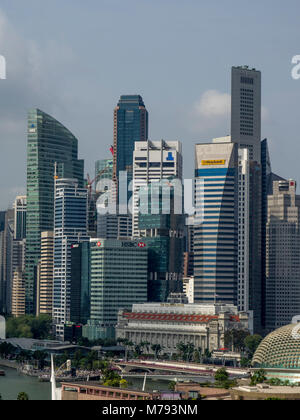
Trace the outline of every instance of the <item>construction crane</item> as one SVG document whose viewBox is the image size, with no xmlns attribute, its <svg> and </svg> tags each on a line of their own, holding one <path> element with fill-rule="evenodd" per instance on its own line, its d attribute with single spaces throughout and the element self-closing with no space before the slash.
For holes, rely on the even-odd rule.
<svg viewBox="0 0 300 420">
<path fill-rule="evenodd" d="M 89 200 L 90 201 L 92 194 L 92 187 L 96 180 L 100 177 L 105 173 L 107 172 L 109 168 L 107 167 L 106 167 L 98 173 L 96 177 L 93 179 L 90 178 L 89 174 L 87 174 L 87 185 Z"/>
<path fill-rule="evenodd" d="M 87 185 L 89 200 L 90 201 L 92 194 L 92 187 L 96 180 L 109 170 L 109 166 L 108 166 L 102 170 L 98 173 L 94 179 L 91 179 L 88 173 L 87 176 Z M 112 155 L 113 157 L 114 155 L 114 151 L 113 146 L 111 146 L 110 151 Z"/>
</svg>

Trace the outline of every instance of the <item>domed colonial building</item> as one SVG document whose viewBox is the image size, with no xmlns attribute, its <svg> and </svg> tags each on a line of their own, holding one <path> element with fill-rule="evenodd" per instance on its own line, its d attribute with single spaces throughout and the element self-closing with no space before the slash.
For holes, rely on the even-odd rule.
<svg viewBox="0 0 300 420">
<path fill-rule="evenodd" d="M 254 355 L 252 363 L 254 369 L 258 369 L 263 368 L 266 372 L 267 379 L 276 378 L 286 381 L 287 380 L 293 383 L 300 382 L 300 324 L 291 324 L 275 330 L 271 333 L 262 341 Z"/>
</svg>

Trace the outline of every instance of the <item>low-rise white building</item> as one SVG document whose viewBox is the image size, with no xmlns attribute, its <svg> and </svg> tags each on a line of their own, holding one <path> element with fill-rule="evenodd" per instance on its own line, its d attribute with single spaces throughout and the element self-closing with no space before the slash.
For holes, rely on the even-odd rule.
<svg viewBox="0 0 300 420">
<path fill-rule="evenodd" d="M 224 335 L 227 330 L 236 329 L 248 330 L 248 313 L 238 313 L 237 307 L 230 305 L 214 304 L 181 304 L 159 303 L 146 303 L 144 304 L 134 304 L 131 311 L 125 310 L 119 311 L 118 322 L 116 329 L 117 338 L 126 339 L 136 344 L 147 343 L 150 350 L 153 345 L 158 344 L 162 346 L 164 353 L 176 353 L 178 343 L 192 344 L 203 352 L 207 349 L 210 351 L 217 350 L 224 347 Z"/>
</svg>

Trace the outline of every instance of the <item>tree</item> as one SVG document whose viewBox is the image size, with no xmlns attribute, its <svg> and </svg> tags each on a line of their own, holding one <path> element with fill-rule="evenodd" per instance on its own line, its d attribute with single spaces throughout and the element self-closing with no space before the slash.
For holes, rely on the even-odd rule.
<svg viewBox="0 0 300 420">
<path fill-rule="evenodd" d="M 38 367 L 39 369 L 43 369 L 45 365 L 45 360 L 47 356 L 47 354 L 45 352 L 41 351 L 38 350 L 33 353 L 33 359 L 37 361 L 38 363 Z"/>
<path fill-rule="evenodd" d="M 245 358 L 241 358 L 240 365 L 243 369 L 244 368 L 250 367 L 251 363 L 252 362 L 248 359 L 244 357 Z"/>
<path fill-rule="evenodd" d="M 27 400 L 28 402 L 29 398 L 28 394 L 24 393 L 26 392 L 20 392 L 18 395 L 17 400 Z"/>
<path fill-rule="evenodd" d="M 50 338 L 50 334 L 52 325 L 52 321 L 50 315 L 43 314 L 37 317 L 30 315 L 25 315 L 21 317 L 17 318 L 8 318 L 6 324 L 6 334 L 9 339 L 13 337 L 18 338 L 24 338 L 45 339 Z"/>
<path fill-rule="evenodd" d="M 0 344 L 0 356 L 5 358 L 9 355 L 11 355 L 15 353 L 16 349 L 12 344 L 5 342 L 4 342 Z"/>
<path fill-rule="evenodd" d="M 147 342 L 143 342 L 142 341 L 141 346 L 146 349 L 148 355 L 150 352 L 150 342 L 145 341 Z"/>
<path fill-rule="evenodd" d="M 175 391 L 176 382 L 175 381 L 171 381 L 170 383 L 169 381 L 168 388 L 169 390 L 174 391 Z"/>
<path fill-rule="evenodd" d="M 264 369 L 260 369 L 254 373 L 251 378 L 251 385 L 254 386 L 258 384 L 262 383 L 266 381 L 265 371 Z"/>
<path fill-rule="evenodd" d="M 199 350 L 195 350 L 194 352 L 193 359 L 195 363 L 200 363 L 201 359 L 201 354 Z"/>
<path fill-rule="evenodd" d="M 224 335 L 224 343 L 226 348 L 232 349 L 232 350 L 241 352 L 245 350 L 245 338 L 249 336 L 249 331 L 247 330 L 235 329 L 230 329 L 232 330 L 227 330 Z"/>
<path fill-rule="evenodd" d="M 228 381 L 229 377 L 227 370 L 223 367 L 219 369 L 218 369 L 216 373 L 215 374 L 215 380 L 218 382 L 224 382 Z"/>
<path fill-rule="evenodd" d="M 212 357 L 212 353 L 208 350 L 210 349 L 205 349 L 204 353 L 204 357 L 209 359 Z"/>
<path fill-rule="evenodd" d="M 128 383 L 125 379 L 121 379 L 119 384 L 120 386 L 120 388 L 125 389 L 129 388 L 128 387 Z"/>
<path fill-rule="evenodd" d="M 246 348 L 249 355 L 249 358 L 252 359 L 254 354 L 257 349 L 259 345 L 263 339 L 260 335 L 256 334 L 254 335 L 250 335 L 245 338 L 244 343 Z"/>
<path fill-rule="evenodd" d="M 142 346 L 140 345 L 135 345 L 134 348 L 134 357 L 139 358 L 142 354 L 143 353 L 142 350 Z"/>
<path fill-rule="evenodd" d="M 155 355 L 155 359 L 158 359 L 159 354 L 162 352 L 163 348 L 160 344 L 155 344 L 151 346 L 151 349 L 154 351 Z"/>
</svg>

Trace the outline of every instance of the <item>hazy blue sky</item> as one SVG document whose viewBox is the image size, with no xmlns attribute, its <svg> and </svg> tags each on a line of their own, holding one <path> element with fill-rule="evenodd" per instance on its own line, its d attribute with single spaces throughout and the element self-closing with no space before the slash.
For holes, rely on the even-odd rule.
<svg viewBox="0 0 300 420">
<path fill-rule="evenodd" d="M 230 70 L 232 65 L 248 65 L 261 70 L 263 75 L 263 137 L 269 137 L 273 170 L 286 177 L 300 179 L 300 114 L 300 81 L 291 79 L 292 57 L 300 53 L 299 30 L 300 0 L 251 0 L 121 0 L 0 0 L 0 53 L 7 58 L 7 80 L 0 80 L 0 125 L 1 155 L 0 208 L 6 208 L 17 194 L 26 191 L 26 115 L 29 108 L 38 107 L 54 116 L 68 127 L 79 138 L 79 155 L 86 160 L 86 172 L 93 173 L 94 161 L 109 156 L 109 147 L 113 140 L 113 109 L 121 94 L 142 94 L 150 116 L 150 139 L 182 140 L 184 146 L 185 172 L 187 177 L 192 176 L 194 163 L 194 143 L 229 134 Z"/>
</svg>

